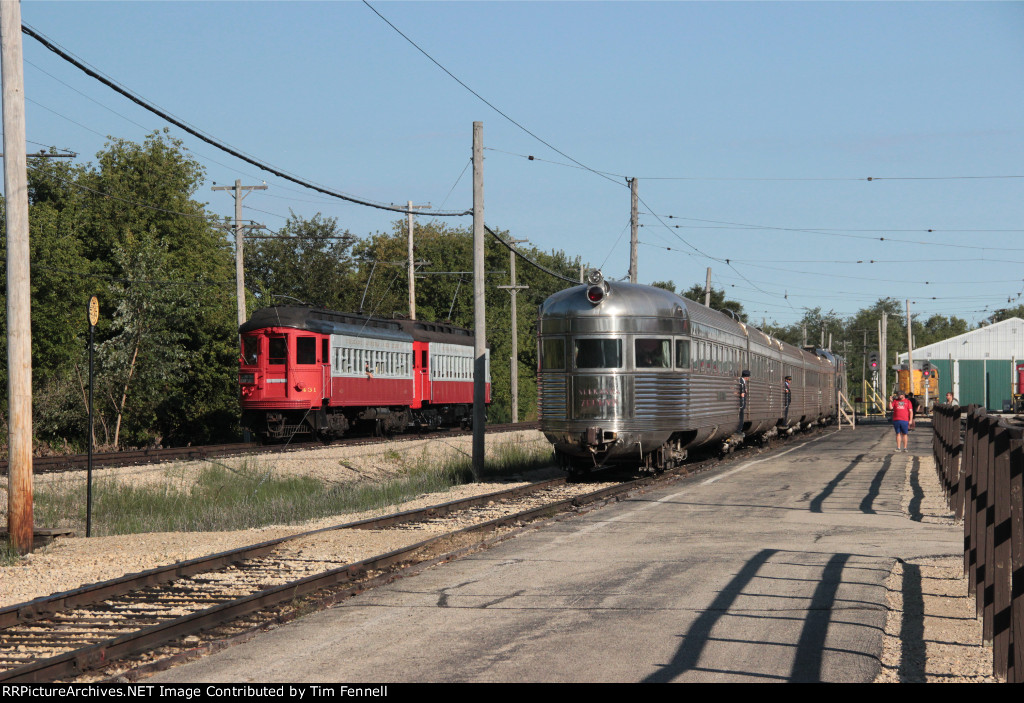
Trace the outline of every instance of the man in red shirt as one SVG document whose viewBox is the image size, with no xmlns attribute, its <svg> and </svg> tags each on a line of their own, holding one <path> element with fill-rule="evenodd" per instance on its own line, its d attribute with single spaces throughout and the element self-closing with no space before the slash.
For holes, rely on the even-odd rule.
<svg viewBox="0 0 1024 703">
<path fill-rule="evenodd" d="M 897 398 L 893 400 L 891 405 L 892 411 L 892 420 L 896 434 L 897 446 L 897 452 L 901 451 L 908 452 L 908 444 L 909 430 L 913 425 L 913 406 L 910 400 L 908 400 L 903 391 L 897 392 Z"/>
</svg>

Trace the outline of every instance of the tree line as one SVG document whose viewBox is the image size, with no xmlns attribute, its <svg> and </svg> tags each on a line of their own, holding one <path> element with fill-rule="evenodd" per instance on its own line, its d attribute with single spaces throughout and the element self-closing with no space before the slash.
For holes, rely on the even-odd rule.
<svg viewBox="0 0 1024 703">
<path fill-rule="evenodd" d="M 865 373 L 866 359 L 872 352 L 879 351 L 878 326 L 883 314 L 887 314 L 888 352 L 889 358 L 884 366 L 891 367 L 895 362 L 895 354 L 907 352 L 906 310 L 904 301 L 888 297 L 879 298 L 875 303 L 847 317 L 820 308 L 806 309 L 801 319 L 789 325 L 780 325 L 763 320 L 750 320 L 741 303 L 727 298 L 724 290 L 712 287 L 710 307 L 735 316 L 743 322 L 752 324 L 774 337 L 795 346 L 828 347 L 831 343 L 831 350 L 846 359 L 851 393 L 858 397 Z M 935 314 L 923 319 L 911 313 L 911 335 L 916 349 L 971 331 L 969 323 L 962 318 Z M 1024 318 L 1024 305 L 996 309 L 982 324 L 990 324 L 1014 317 Z M 695 284 L 690 288 L 677 294 L 702 303 L 705 299 L 705 285 Z M 674 281 L 660 281 L 651 284 L 677 293 Z"/>
<path fill-rule="evenodd" d="M 43 158 L 29 160 L 34 429 L 38 450 L 82 450 L 87 444 L 88 323 L 87 302 L 97 295 L 102 310 L 96 330 L 95 405 L 97 444 L 108 448 L 230 441 L 240 436 L 237 372 L 239 358 L 231 226 L 198 199 L 206 171 L 167 130 L 149 135 L 142 143 L 111 138 L 94 163 L 79 164 Z M 272 305 L 300 303 L 385 317 L 408 313 L 405 219 L 395 220 L 390 231 L 357 236 L 321 213 L 309 218 L 291 213 L 284 226 L 264 237 L 246 240 L 245 265 L 248 311 Z M 489 236 L 486 244 L 487 328 L 493 387 L 490 421 L 510 420 L 511 335 L 518 335 L 520 420 L 536 418 L 536 311 L 541 302 L 568 284 L 520 261 L 516 283 L 529 287 L 518 294 L 518 321 L 512 326 L 509 293 L 496 287 L 509 284 L 509 250 Z M 473 328 L 472 229 L 419 217 L 415 236 L 417 317 Z M 884 298 L 846 319 L 816 307 L 790 326 L 763 324 L 767 333 L 793 344 L 828 342 L 848 359 L 851 382 L 859 385 L 864 354 L 877 348 L 877 322 L 883 311 L 889 313 L 890 340 L 898 340 L 905 323 L 899 300 Z M 912 322 L 917 347 L 968 331 L 966 320 L 937 315 Z M 576 280 L 581 266 L 580 258 L 518 245 L 520 251 L 547 268 Z M 715 288 L 710 306 L 746 320 L 743 306 Z M 7 387 L 6 338 L 0 340 L 0 387 Z M 704 302 L 703 285 L 697 284 L 679 294 Z M 1023 309 L 999 310 L 990 321 L 1024 313 Z M 0 422 L 6 425 L 6 393 L 0 403 Z M 0 299 L 6 294 L 5 268 L 0 273 Z M 675 291 L 674 282 L 653 284 Z"/>
<path fill-rule="evenodd" d="M 88 299 L 95 294 L 102 313 L 95 330 L 95 433 L 97 444 L 108 448 L 230 441 L 240 436 L 237 372 L 239 360 L 233 240 L 229 221 L 212 214 L 199 198 L 206 171 L 167 130 L 149 135 L 143 143 L 111 138 L 93 163 L 79 164 L 44 158 L 28 160 L 32 311 L 33 426 L 38 451 L 82 450 L 87 445 Z M 271 305 L 301 303 L 386 317 L 408 313 L 405 220 L 396 221 L 390 231 L 359 237 L 343 229 L 336 219 L 318 214 L 308 219 L 292 213 L 283 227 L 266 237 L 246 241 L 245 262 L 248 312 Z M 534 324 L 537 305 L 566 284 L 530 266 L 518 265 L 518 282 L 530 287 L 519 293 L 519 319 L 514 329 L 510 320 L 510 295 L 495 286 L 509 283 L 509 251 L 489 237 L 486 247 L 487 318 L 495 401 L 488 414 L 492 421 L 508 420 L 511 334 L 519 336 L 520 410 L 523 418 L 536 417 L 536 350 Z M 420 221 L 416 229 L 416 258 L 424 262 L 417 275 L 417 316 L 473 328 L 472 235 L 470 228 Z M 577 277 L 580 262 L 561 253 L 518 247 L 532 259 L 564 275 Z M 6 337 L 0 341 L 0 386 L 7 387 Z M 0 272 L 0 299 L 6 295 L 5 269 Z M 0 421 L 6 427 L 6 393 L 0 406 Z"/>
</svg>

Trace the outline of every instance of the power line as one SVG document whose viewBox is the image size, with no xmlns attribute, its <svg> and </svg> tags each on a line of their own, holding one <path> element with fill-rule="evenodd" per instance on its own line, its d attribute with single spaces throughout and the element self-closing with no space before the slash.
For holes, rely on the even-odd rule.
<svg viewBox="0 0 1024 703">
<path fill-rule="evenodd" d="M 495 239 L 525 262 L 549 275 L 564 281 L 577 285 L 580 284 L 578 280 L 560 274 L 534 261 L 519 251 L 511 244 L 505 240 L 484 224 L 484 229 Z"/>
<path fill-rule="evenodd" d="M 460 85 L 501 116 L 524 132 L 560 155 L 570 160 L 579 167 L 614 183 L 618 184 L 618 181 L 601 172 L 591 168 L 580 162 L 543 139 L 512 118 L 478 93 L 461 80 L 436 60 L 372 6 L 367 0 L 362 0 L 365 5 L 416 49 L 439 68 Z"/>
<path fill-rule="evenodd" d="M 918 177 L 909 176 L 905 177 L 894 176 L 888 177 L 733 177 L 689 176 L 648 176 L 640 175 L 636 177 L 641 180 L 664 180 L 714 182 L 718 181 L 731 182 L 868 182 L 884 180 L 966 180 L 989 179 L 1022 179 L 1023 175 L 952 176 Z M 484 148 L 487 150 L 540 162 L 572 168 L 586 168 L 572 164 L 544 159 L 531 155 L 514 153 L 493 148 Z M 605 175 L 626 178 L 624 175 L 603 171 L 595 171 Z"/>
<path fill-rule="evenodd" d="M 247 155 L 188 124 L 145 100 L 96 70 L 88 66 L 33 29 L 29 25 L 23 24 L 22 31 L 85 73 L 147 110 L 203 141 L 243 161 L 291 182 L 330 196 L 368 207 L 395 212 L 406 212 L 401 208 L 374 202 L 348 195 L 310 182 L 287 173 Z M 471 209 L 466 211 L 434 212 L 433 216 L 449 217 L 466 216 L 472 214 Z"/>
<path fill-rule="evenodd" d="M 1001 251 L 1024 251 L 1024 248 L 996 247 L 988 247 L 904 239 L 892 237 L 874 237 L 842 233 L 847 230 L 837 230 L 784 227 L 702 219 L 671 215 L 660 216 L 652 212 L 647 212 L 656 218 L 665 226 L 670 228 L 691 228 L 687 225 L 669 226 L 662 221 L 662 216 L 666 219 L 679 219 L 723 225 L 745 229 L 783 231 L 862 239 L 876 241 L 887 241 L 920 245 L 984 250 L 997 249 Z M 921 230 L 908 230 L 927 232 L 961 231 L 972 232 L 1018 232 L 1023 230 L 941 230 L 929 228 Z M 867 230 L 871 231 L 887 231 L 885 230 Z"/>
</svg>

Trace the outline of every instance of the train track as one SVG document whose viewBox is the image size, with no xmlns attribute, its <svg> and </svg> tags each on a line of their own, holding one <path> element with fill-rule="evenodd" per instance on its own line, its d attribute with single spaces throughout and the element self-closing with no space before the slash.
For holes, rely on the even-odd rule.
<svg viewBox="0 0 1024 703">
<path fill-rule="evenodd" d="M 93 468 L 103 468 L 144 465 L 174 461 L 184 461 L 254 454 L 277 453 L 324 447 L 323 442 L 308 442 L 273 445 L 261 445 L 252 442 L 228 444 L 146 449 L 93 454 Z M 385 437 L 344 437 L 332 442 L 332 446 L 359 446 L 390 442 L 410 441 L 472 434 L 471 430 L 452 429 L 394 435 Z M 86 470 L 88 463 L 88 454 L 72 454 L 74 455 L 38 456 L 33 458 L 33 472 L 39 474 Z M 522 430 L 539 429 L 539 422 L 487 425 L 487 433 L 499 433 Z M 0 476 L 7 476 L 8 460 L 0 460 Z"/>
<path fill-rule="evenodd" d="M 304 533 L 162 567 L 0 609 L 0 682 L 41 682 L 72 679 L 101 669 L 100 678 L 132 679 L 242 637 L 390 581 L 487 546 L 534 522 L 611 500 L 669 478 L 676 478 L 749 457 L 753 449 L 722 458 L 707 459 L 658 477 L 641 478 L 602 487 L 556 479 L 504 491 Z M 352 551 L 345 546 L 353 534 L 368 529 L 399 546 L 382 553 L 368 553 L 355 560 L 337 556 Z"/>
<path fill-rule="evenodd" d="M 403 572 L 447 560 L 487 544 L 479 536 L 602 501 L 638 487 L 638 483 L 618 484 L 596 490 L 589 484 L 572 484 L 561 478 L 528 486 L 300 534 L 155 569 L 0 609 L 0 682 L 40 682 L 72 677 L 183 638 L 187 649 L 195 648 L 197 633 L 228 625 L 237 631 L 239 619 L 263 612 L 244 628 L 258 627 L 283 615 L 266 610 L 316 594 L 320 602 L 334 601 L 399 577 Z M 314 545 L 347 540 L 342 533 L 360 530 L 403 531 L 395 537 L 406 544 L 387 552 L 349 563 L 329 556 L 336 548 L 316 549 Z"/>
</svg>

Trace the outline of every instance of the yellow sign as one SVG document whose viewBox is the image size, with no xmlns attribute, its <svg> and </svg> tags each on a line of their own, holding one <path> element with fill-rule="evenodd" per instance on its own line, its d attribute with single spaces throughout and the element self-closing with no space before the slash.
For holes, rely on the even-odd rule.
<svg viewBox="0 0 1024 703">
<path fill-rule="evenodd" d="M 91 326 L 95 326 L 97 324 L 99 317 L 99 305 L 97 296 L 92 296 L 89 303 L 89 321 Z"/>
</svg>

